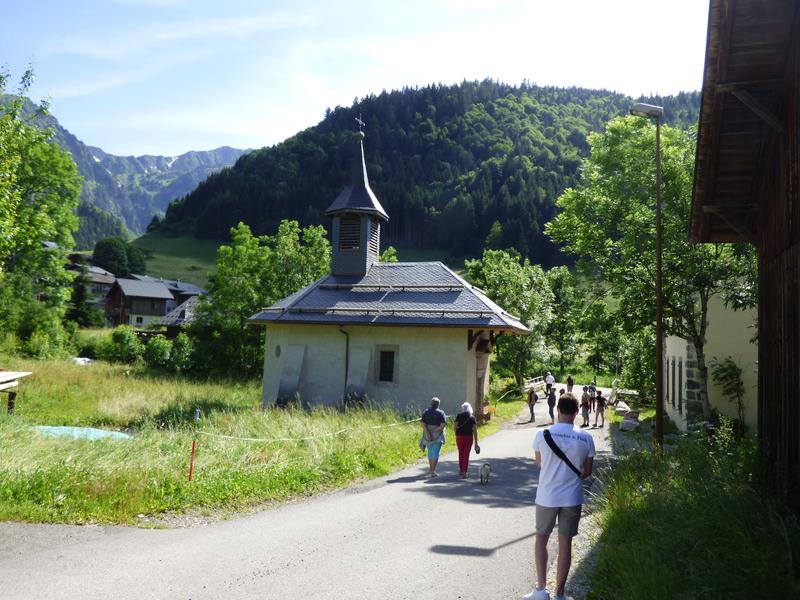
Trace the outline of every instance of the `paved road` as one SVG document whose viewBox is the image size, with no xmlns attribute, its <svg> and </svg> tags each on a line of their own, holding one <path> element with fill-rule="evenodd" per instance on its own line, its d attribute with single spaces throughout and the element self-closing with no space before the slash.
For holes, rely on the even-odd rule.
<svg viewBox="0 0 800 600">
<path fill-rule="evenodd" d="M 155 530 L 119 527 L 0 524 L 0 597 L 4 600 L 169 598 L 174 599 L 386 599 L 433 600 L 518 598 L 530 589 L 533 581 L 532 562 L 533 500 L 538 470 L 533 463 L 530 448 L 535 424 L 511 424 L 481 444 L 482 452 L 465 481 L 459 479 L 456 455 L 443 456 L 440 478 L 426 480 L 422 463 L 381 479 L 338 492 L 232 520 L 190 529 Z M 482 487 L 477 480 L 477 466 L 487 460 L 493 468 L 490 484 Z M 539 402 L 536 421 L 543 424 L 546 404 Z M 600 439 L 607 429 L 595 432 Z"/>
</svg>

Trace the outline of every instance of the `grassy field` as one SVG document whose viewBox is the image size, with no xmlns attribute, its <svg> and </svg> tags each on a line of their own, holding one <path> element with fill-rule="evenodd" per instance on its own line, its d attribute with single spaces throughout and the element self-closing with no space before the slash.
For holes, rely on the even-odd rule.
<svg viewBox="0 0 800 600">
<path fill-rule="evenodd" d="M 213 240 L 203 240 L 188 236 L 170 236 L 158 233 L 148 233 L 134 240 L 132 244 L 153 254 L 147 260 L 147 274 L 194 283 L 203 287 L 208 286 L 208 277 L 214 270 L 214 264 L 217 250 L 221 242 Z"/>
<path fill-rule="evenodd" d="M 32 371 L 34 375 L 22 381 L 15 415 L 0 414 L 0 520 L 77 523 L 138 523 L 142 517 L 189 510 L 226 515 L 246 508 L 339 487 L 356 480 L 385 475 L 422 457 L 417 445 L 420 431 L 418 423 L 403 423 L 405 418 L 391 410 L 375 409 L 345 413 L 336 410 L 290 411 L 260 409 L 260 382 L 195 381 L 102 362 L 80 367 L 68 361 L 33 361 L 0 354 L 0 363 L 7 369 Z M 30 428 L 34 425 L 91 426 L 133 433 L 132 439 L 93 441 L 47 437 Z M 498 405 L 498 416 L 516 414 L 524 405 L 513 394 Z M 199 441 L 193 482 L 187 481 L 191 441 Z M 481 438 L 498 430 L 499 422 L 497 418 L 481 428 Z M 449 435 L 445 452 L 454 450 L 454 436 Z M 203 413 L 199 423 L 193 422 L 196 407 Z"/>
</svg>

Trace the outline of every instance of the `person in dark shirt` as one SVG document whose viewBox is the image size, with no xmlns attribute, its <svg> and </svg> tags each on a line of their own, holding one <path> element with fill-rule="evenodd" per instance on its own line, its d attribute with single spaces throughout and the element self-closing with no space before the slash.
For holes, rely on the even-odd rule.
<svg viewBox="0 0 800 600">
<path fill-rule="evenodd" d="M 533 389 L 528 392 L 528 405 L 530 413 L 530 422 L 535 422 L 535 405 L 538 399 L 537 392 Z"/>
<path fill-rule="evenodd" d="M 477 428 L 477 422 L 473 414 L 473 409 L 469 403 L 464 403 L 461 407 L 461 412 L 455 417 L 454 427 L 459 459 L 459 465 L 461 478 L 467 478 L 468 468 L 470 455 L 473 443 L 477 452 L 479 452 Z"/>
<path fill-rule="evenodd" d="M 602 420 L 600 427 L 604 427 L 604 412 L 606 404 L 606 398 L 602 396 L 602 391 L 598 388 L 596 394 L 596 402 L 595 422 L 594 426 L 597 427 L 598 418 L 599 416 Z"/>
<path fill-rule="evenodd" d="M 556 404 L 556 391 L 554 387 L 551 387 L 548 391 L 548 396 L 547 400 L 548 404 L 548 410 L 551 421 L 550 423 L 553 424 L 555 423 L 555 418 L 554 411 Z"/>
<path fill-rule="evenodd" d="M 427 452 L 431 477 L 437 477 L 436 469 L 442 445 L 445 441 L 446 414 L 439 408 L 440 402 L 439 398 L 433 397 L 431 401 L 431 407 L 424 412 L 421 418 L 423 429 L 423 434 L 421 442 L 427 447 Z"/>
<path fill-rule="evenodd" d="M 571 394 L 574 384 L 574 380 L 572 376 L 568 375 L 566 382 L 567 386 L 567 392 Z"/>
</svg>

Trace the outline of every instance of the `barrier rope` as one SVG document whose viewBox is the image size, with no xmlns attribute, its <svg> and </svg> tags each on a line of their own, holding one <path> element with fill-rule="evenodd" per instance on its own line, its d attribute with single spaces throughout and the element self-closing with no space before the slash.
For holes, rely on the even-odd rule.
<svg viewBox="0 0 800 600">
<path fill-rule="evenodd" d="M 196 431 L 196 434 L 225 439 L 244 441 L 268 443 L 283 442 L 292 442 L 307 441 L 327 437 L 332 437 L 348 431 L 356 430 L 351 427 L 338 430 L 338 431 L 309 436 L 290 438 L 257 438 L 233 436 L 201 431 Z M 366 429 L 378 429 L 398 426 L 413 423 L 421 420 L 417 418 L 411 420 L 383 425 L 376 425 L 368 427 Z"/>
</svg>

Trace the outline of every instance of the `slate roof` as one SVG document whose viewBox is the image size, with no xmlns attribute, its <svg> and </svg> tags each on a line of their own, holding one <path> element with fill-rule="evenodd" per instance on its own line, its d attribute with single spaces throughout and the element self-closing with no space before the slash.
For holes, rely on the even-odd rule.
<svg viewBox="0 0 800 600">
<path fill-rule="evenodd" d="M 194 319 L 195 311 L 199 302 L 199 296 L 192 296 L 168 313 L 158 321 L 158 324 L 168 326 L 179 326 L 187 323 L 191 323 Z"/>
<path fill-rule="evenodd" d="M 361 162 L 354 178 L 354 183 L 344 188 L 326 211 L 326 215 L 332 215 L 342 212 L 356 212 L 374 214 L 385 220 L 389 219 L 388 215 L 371 189 L 369 184 L 364 155 L 363 141 L 360 142 Z"/>
<path fill-rule="evenodd" d="M 148 298 L 172 300 L 174 298 L 165 284 L 158 281 L 143 281 L 135 279 L 131 279 L 117 278 L 116 282 L 120 287 L 125 296 L 132 297 Z"/>
<path fill-rule="evenodd" d="M 256 324 L 279 323 L 300 323 L 361 324 L 415 326 L 436 326 L 503 330 L 521 334 L 530 333 L 527 327 L 492 301 L 478 288 L 471 285 L 440 262 L 374 263 L 365 276 L 341 276 L 329 275 L 252 316 L 248 322 Z"/>
<path fill-rule="evenodd" d="M 170 291 L 184 295 L 205 295 L 209 293 L 206 290 L 196 285 L 191 283 L 154 277 L 145 275 L 131 274 L 131 278 L 145 282 L 163 283 Z"/>
</svg>

